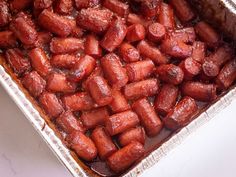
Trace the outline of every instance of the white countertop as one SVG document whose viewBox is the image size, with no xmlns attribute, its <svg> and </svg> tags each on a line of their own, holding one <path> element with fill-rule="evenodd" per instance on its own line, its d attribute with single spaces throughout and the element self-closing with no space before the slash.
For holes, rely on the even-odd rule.
<svg viewBox="0 0 236 177">
<path fill-rule="evenodd" d="M 169 153 L 166 157 L 161 160 L 161 163 L 157 164 L 140 176 L 143 177 L 213 177 L 236 177 L 236 168 L 235 170 L 236 159 L 236 99 L 228 108 L 221 112 L 211 121 L 203 126 L 190 136 L 180 145 Z M 27 120 L 0 85 L 0 110 L 1 114 L 0 119 L 0 177 L 49 177 L 53 176 L 58 177 L 71 177 L 70 173 L 64 168 L 33 128 L 27 121 Z"/>
</svg>

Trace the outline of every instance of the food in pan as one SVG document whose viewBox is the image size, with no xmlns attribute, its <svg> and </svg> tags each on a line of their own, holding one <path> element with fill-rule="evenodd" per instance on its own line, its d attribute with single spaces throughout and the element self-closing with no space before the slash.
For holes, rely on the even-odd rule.
<svg viewBox="0 0 236 177">
<path fill-rule="evenodd" d="M 236 60 L 233 46 L 225 41 L 216 29 L 200 19 L 187 0 L 172 0 L 168 1 L 154 0 L 132 0 L 128 1 L 116 0 L 14 0 L 8 1 L 0 0 L 0 44 L 1 54 L 24 87 L 56 126 L 58 131 L 62 134 L 67 146 L 76 153 L 80 159 L 98 174 L 108 176 L 121 174 L 159 145 L 173 133 L 192 121 L 194 116 L 206 106 L 210 105 L 218 96 L 229 88 L 236 81 Z"/>
</svg>

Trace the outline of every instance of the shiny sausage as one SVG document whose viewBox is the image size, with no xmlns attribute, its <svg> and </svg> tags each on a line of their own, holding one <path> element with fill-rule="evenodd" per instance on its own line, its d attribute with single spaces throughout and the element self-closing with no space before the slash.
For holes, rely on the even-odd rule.
<svg viewBox="0 0 236 177">
<path fill-rule="evenodd" d="M 140 54 L 139 52 L 135 47 L 128 43 L 125 42 L 121 44 L 120 49 L 120 53 L 122 57 L 123 60 L 128 63 L 138 61 L 140 58 Z"/>
<path fill-rule="evenodd" d="M 6 1 L 5 0 L 1 0 L 0 3 L 0 27 L 7 25 L 9 23 L 11 15 L 9 11 L 8 5 Z"/>
<path fill-rule="evenodd" d="M 187 27 L 185 28 L 179 29 L 169 33 L 169 36 L 174 39 L 178 41 L 181 41 L 185 43 L 192 43 L 196 40 L 196 36 L 195 31 L 193 27 Z"/>
<path fill-rule="evenodd" d="M 199 41 L 195 41 L 193 44 L 192 54 L 192 58 L 198 62 L 200 63 L 204 63 L 203 62 L 205 58 L 206 52 L 206 47 L 205 43 Z"/>
<path fill-rule="evenodd" d="M 134 24 L 130 26 L 129 26 L 127 30 L 126 40 L 130 42 L 133 42 L 143 40 L 145 37 L 145 29 L 143 25 L 141 24 Z"/>
<path fill-rule="evenodd" d="M 156 16 L 159 12 L 160 11 L 160 7 L 162 0 L 144 0 L 142 1 L 141 2 L 141 6 L 140 10 L 143 14 L 144 16 L 148 18 L 152 18 Z"/>
<path fill-rule="evenodd" d="M 34 8 L 36 9 L 40 9 L 40 10 L 48 8 L 52 5 L 53 1 L 54 0 L 34 0 Z"/>
<path fill-rule="evenodd" d="M 16 37 L 15 36 L 13 32 L 9 31 L 1 31 L 0 34 L 0 47 L 3 48 L 9 48 L 16 47 L 17 43 Z"/>
<path fill-rule="evenodd" d="M 133 99 L 137 99 L 141 97 L 145 97 L 152 96 L 158 93 L 159 87 L 159 81 L 156 79 L 149 79 L 141 81 L 131 83 L 126 85 L 124 88 L 124 94 L 126 98 L 127 99 L 131 100 Z"/>
<path fill-rule="evenodd" d="M 200 73 L 201 69 L 201 64 L 200 64 L 195 60 L 192 58 L 190 57 L 182 61 L 179 65 L 179 67 L 183 70 L 184 74 L 184 79 L 187 80 L 192 80 L 194 76 L 198 75 Z"/>
<path fill-rule="evenodd" d="M 97 148 L 99 156 L 101 160 L 104 160 L 118 150 L 117 149 L 117 148 L 113 142 L 110 136 L 103 127 L 98 127 L 94 129 L 91 135 L 91 138 L 94 142 Z"/>
<path fill-rule="evenodd" d="M 154 105 L 155 109 L 158 113 L 159 114 L 163 116 L 166 116 L 175 105 L 178 97 L 179 95 L 179 90 L 177 86 L 169 84 L 163 84 L 163 85 L 160 90 L 160 91 L 155 100 Z"/>
<path fill-rule="evenodd" d="M 67 15 L 71 14 L 71 13 L 73 9 L 73 1 L 71 0 L 58 0 L 57 2 L 56 0 L 55 8 L 54 6 L 55 12 L 56 12 L 63 15 Z"/>
<path fill-rule="evenodd" d="M 79 58 L 76 56 L 72 54 L 60 54 L 58 55 L 53 55 L 50 61 L 52 66 L 59 68 L 65 69 L 69 69 L 73 68 L 75 64 L 79 61 Z"/>
<path fill-rule="evenodd" d="M 161 3 L 160 12 L 158 19 L 160 24 L 163 24 L 161 25 L 165 26 L 166 29 L 171 29 L 175 28 L 174 12 L 173 11 L 172 6 L 171 8 L 168 4 L 164 3 Z"/>
<path fill-rule="evenodd" d="M 81 8 L 86 8 L 95 6 L 99 4 L 100 2 L 100 0 L 75 0 L 75 5 L 78 10 L 83 9 Z"/>
<path fill-rule="evenodd" d="M 191 121 L 193 115 L 197 112 L 198 108 L 196 104 L 195 100 L 190 97 L 186 96 L 187 97 L 183 97 L 178 103 L 167 115 L 163 120 L 165 125 L 168 129 L 175 130 L 184 126 Z"/>
<path fill-rule="evenodd" d="M 111 136 L 121 133 L 133 127 L 134 127 L 139 124 L 139 119 L 137 115 L 137 114 L 132 111 L 125 111 L 120 113 L 114 114 L 107 119 L 105 123 L 106 128 Z"/>
<path fill-rule="evenodd" d="M 91 56 L 95 58 L 98 58 L 102 56 L 102 48 L 100 47 L 99 42 L 95 35 L 91 34 L 86 37 L 85 46 L 85 52 L 86 54 Z"/>
<path fill-rule="evenodd" d="M 129 11 L 129 5 L 126 3 L 124 3 L 118 0 L 104 0 L 103 5 L 106 8 L 112 11 L 118 15 L 122 17 L 126 17 L 128 15 Z"/>
<path fill-rule="evenodd" d="M 30 6 L 30 4 L 34 1 L 32 0 L 12 0 L 10 3 L 10 7 L 11 11 L 16 12 L 23 10 L 28 7 Z"/>
<path fill-rule="evenodd" d="M 94 128 L 99 125 L 103 125 L 108 117 L 109 117 L 109 115 L 108 111 L 106 107 L 101 107 L 103 108 L 99 108 L 88 111 L 83 111 L 81 116 L 80 118 L 83 123 L 83 124 L 87 129 L 91 129 Z"/>
<path fill-rule="evenodd" d="M 150 41 L 157 42 L 161 41 L 165 36 L 166 34 L 166 30 L 164 26 L 162 24 L 158 23 L 152 23 L 152 24 L 148 26 L 147 33 L 147 37 Z"/>
<path fill-rule="evenodd" d="M 99 76 L 94 76 L 96 77 L 91 78 L 88 83 L 88 88 L 90 93 L 92 97 L 99 106 L 103 106 L 107 105 L 111 103 L 113 98 L 112 97 L 111 89 L 107 82 L 103 77 Z"/>
</svg>

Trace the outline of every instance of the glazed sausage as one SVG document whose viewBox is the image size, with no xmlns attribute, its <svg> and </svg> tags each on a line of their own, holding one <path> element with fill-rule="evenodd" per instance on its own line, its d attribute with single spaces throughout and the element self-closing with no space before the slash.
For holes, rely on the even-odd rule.
<svg viewBox="0 0 236 177">
<path fill-rule="evenodd" d="M 145 29 L 143 25 L 141 24 L 134 24 L 130 26 L 129 26 L 127 30 L 126 40 L 130 42 L 133 42 L 143 40 L 145 37 Z"/>
<path fill-rule="evenodd" d="M 195 31 L 193 27 L 187 27 L 185 28 L 179 29 L 169 33 L 169 36 L 174 39 L 178 41 L 181 41 L 185 43 L 192 43 L 196 40 L 196 36 Z"/>
<path fill-rule="evenodd" d="M 160 6 L 162 1 L 160 0 L 145 0 L 141 1 L 141 7 L 140 9 L 142 13 L 143 13 L 145 17 L 150 18 L 154 17 L 158 14 L 160 10 Z"/>
<path fill-rule="evenodd" d="M 0 27 L 7 25 L 9 23 L 11 15 L 9 11 L 8 5 L 6 1 L 5 0 L 1 0 L 0 3 Z"/>
<path fill-rule="evenodd" d="M 69 82 L 67 79 L 65 74 L 63 73 L 59 73 L 53 72 L 47 76 L 47 90 L 48 90 L 52 92 L 58 93 L 62 93 L 66 94 L 69 93 L 74 93 L 76 91 L 77 85 L 77 84 L 73 82 Z"/>
<path fill-rule="evenodd" d="M 177 85 L 181 83 L 183 81 L 184 77 L 184 73 L 182 69 L 180 67 L 173 64 L 165 64 L 167 65 L 162 65 L 158 67 L 157 66 L 156 72 L 161 80 L 171 84 Z"/>
<path fill-rule="evenodd" d="M 143 146 L 141 143 L 134 141 L 119 150 L 111 155 L 107 160 L 108 165 L 114 172 L 118 173 L 123 171 L 132 165 L 135 161 L 139 159 L 144 155 L 144 151 L 145 151 Z"/>
<path fill-rule="evenodd" d="M 87 110 L 92 109 L 95 105 L 90 95 L 86 92 L 79 92 L 74 94 L 65 96 L 62 98 L 62 102 L 63 102 L 67 110 L 76 111 Z"/>
<path fill-rule="evenodd" d="M 154 105 L 155 109 L 158 113 L 159 114 L 163 116 L 166 116 L 175 105 L 179 94 L 179 90 L 177 86 L 169 84 L 163 84 L 163 85 L 160 90 L 160 91 L 155 100 Z"/>
<path fill-rule="evenodd" d="M 140 24 L 145 25 L 146 24 L 146 20 L 140 16 L 136 14 L 132 13 L 129 13 L 127 17 L 127 23 L 130 25 L 136 24 Z"/>
<path fill-rule="evenodd" d="M 87 129 L 91 129 L 94 128 L 99 125 L 103 125 L 108 117 L 109 117 L 109 115 L 108 111 L 106 107 L 101 107 L 103 108 L 92 109 L 94 110 L 86 111 L 82 112 L 82 114 L 80 118 L 83 124 Z"/>
<path fill-rule="evenodd" d="M 146 98 L 142 98 L 133 103 L 132 106 L 133 110 L 136 112 L 140 119 L 141 124 L 143 125 L 148 136 L 154 136 L 158 134 L 161 130 L 163 126 L 163 125 L 160 119 L 156 113 L 153 107 L 148 101 Z"/>
<path fill-rule="evenodd" d="M 30 24 L 27 18 L 29 18 L 23 13 L 22 13 L 16 17 L 16 18 L 12 20 L 9 27 L 10 29 L 15 35 L 23 44 L 27 44 L 29 45 L 35 43 L 37 39 L 38 35 L 36 30 L 32 24 Z"/>
<path fill-rule="evenodd" d="M 84 55 L 86 56 L 81 57 L 79 60 L 74 66 L 68 76 L 68 80 L 75 82 L 78 82 L 84 78 L 90 75 L 94 69 L 96 64 L 96 60 L 92 57 L 88 55 Z"/>
<path fill-rule="evenodd" d="M 112 102 L 112 96 L 111 89 L 107 82 L 103 77 L 99 76 L 94 76 L 96 77 L 91 78 L 88 83 L 88 88 L 90 93 L 92 97 L 99 106 L 103 106 L 107 105 Z"/>
<path fill-rule="evenodd" d="M 198 108 L 196 104 L 195 100 L 190 97 L 187 96 L 183 98 L 178 103 L 167 115 L 163 120 L 165 125 L 168 129 L 175 130 L 184 126 L 191 121 L 193 115 L 197 112 Z"/>
<path fill-rule="evenodd" d="M 53 1 L 51 0 L 34 0 L 34 8 L 37 9 L 42 10 L 48 8 L 52 5 Z"/>
<path fill-rule="evenodd" d="M 65 69 L 69 69 L 73 68 L 75 64 L 79 61 L 79 58 L 76 56 L 72 54 L 60 54 L 58 55 L 53 55 L 50 61 L 52 66 L 59 68 Z"/>
<path fill-rule="evenodd" d="M 147 33 L 147 37 L 150 41 L 157 42 L 161 41 L 165 36 L 166 34 L 166 30 L 164 26 L 162 24 L 158 23 L 152 23 L 152 24 L 148 26 Z"/>
<path fill-rule="evenodd" d="M 112 101 L 109 105 L 113 113 L 116 113 L 125 111 L 130 109 L 130 106 L 124 96 L 121 92 L 121 91 L 115 88 L 116 89 L 112 89 L 112 96 L 113 100 Z"/>
<path fill-rule="evenodd" d="M 37 97 L 44 91 L 46 86 L 46 82 L 36 71 L 32 71 L 32 72 L 25 74 L 25 75 L 22 79 L 22 83 L 23 85 L 29 92 L 32 96 Z"/>
<path fill-rule="evenodd" d="M 45 9 L 39 16 L 38 20 L 40 25 L 47 30 L 59 36 L 64 37 L 68 36 L 72 31 L 72 27 L 70 23 L 70 20 L 57 14 L 52 12 L 47 9 Z"/>
<path fill-rule="evenodd" d="M 39 100 L 40 104 L 42 107 L 51 118 L 52 119 L 53 119 L 59 116 L 64 110 L 60 102 L 60 101 L 55 94 L 47 92 L 44 92 L 40 95 Z"/>
<path fill-rule="evenodd" d="M 226 89 L 230 87 L 236 79 L 236 59 L 234 59 L 226 63 L 222 69 L 221 70 L 218 76 L 217 77 L 216 82 L 218 86 L 222 89 Z"/>
<path fill-rule="evenodd" d="M 160 64 L 164 64 L 168 63 L 168 60 L 166 56 L 161 53 L 159 49 L 149 44 L 147 41 L 143 40 L 141 41 L 140 41 L 137 47 L 137 48 L 142 56 L 146 58 L 147 58 L 151 59 L 154 63 L 158 65 Z"/>
<path fill-rule="evenodd" d="M 100 2 L 100 0 L 75 0 L 75 5 L 78 10 L 83 9 L 81 8 L 86 8 L 95 6 L 99 4 Z"/>
<path fill-rule="evenodd" d="M 112 11 L 118 15 L 122 17 L 126 17 L 128 15 L 129 11 L 129 5 L 118 0 L 104 0 L 103 5 L 106 8 Z"/>
<path fill-rule="evenodd" d="M 50 47 L 50 51 L 55 54 L 60 54 L 76 52 L 81 49 L 84 49 L 84 42 L 80 39 L 72 37 L 67 37 L 69 38 L 54 38 L 51 40 Z"/>
<path fill-rule="evenodd" d="M 171 8 L 168 4 L 164 3 L 161 3 L 160 9 L 160 13 L 158 17 L 159 23 L 163 25 L 163 27 L 164 25 L 166 29 L 174 29 L 175 27 L 174 13 L 172 7 Z"/>
<path fill-rule="evenodd" d="M 202 22 L 198 22 L 195 26 L 195 30 L 198 35 L 202 41 L 203 40 L 209 47 L 213 47 L 218 46 L 220 39 L 219 33 L 218 35 L 217 33 L 210 25 L 205 22 L 201 21 Z"/>
<path fill-rule="evenodd" d="M 11 48 L 16 46 L 17 45 L 17 41 L 15 36 L 13 32 L 9 31 L 1 31 L 0 34 L 0 47 L 3 48 Z"/>
<path fill-rule="evenodd" d="M 110 52 L 114 51 L 117 47 L 121 44 L 125 37 L 127 32 L 127 28 L 123 20 L 118 18 L 118 19 L 113 22 L 108 29 L 101 42 L 100 43 L 101 46 L 105 49 Z"/>
<path fill-rule="evenodd" d="M 106 128 L 111 136 L 121 133 L 133 127 L 134 127 L 139 124 L 139 119 L 137 115 L 137 114 L 132 111 L 125 111 L 120 113 L 114 114 L 107 119 L 105 123 Z"/>
<path fill-rule="evenodd" d="M 55 5 L 54 10 L 55 8 L 55 12 L 56 12 L 63 15 L 67 15 L 71 14 L 71 13 L 73 9 L 73 1 L 71 0 L 58 0 Z"/>
<path fill-rule="evenodd" d="M 13 69 L 16 74 L 20 76 L 21 75 L 27 71 L 28 71 L 32 68 L 31 67 L 30 63 L 28 59 L 24 57 L 23 53 L 18 49 L 16 48 L 12 49 L 8 49 L 5 54 L 6 56 L 6 58 L 9 64 Z"/>
<path fill-rule="evenodd" d="M 72 133 L 74 131 L 79 131 L 84 133 L 85 132 L 85 128 L 84 128 L 82 123 L 78 120 L 77 119 L 73 114 L 71 111 L 67 111 L 63 113 L 56 119 L 56 121 L 57 125 L 64 131 L 67 133 Z"/>
<path fill-rule="evenodd" d="M 45 77 L 51 72 L 52 68 L 50 64 L 50 63 L 49 59 L 44 51 L 40 48 L 35 48 L 31 50 L 28 55 L 29 55 L 32 66 L 42 77 Z"/>
<path fill-rule="evenodd" d="M 148 79 L 146 80 L 140 81 L 131 83 L 126 85 L 124 88 L 124 94 L 126 98 L 126 99 L 130 100 L 137 99 L 141 97 L 145 97 L 152 96 L 158 93 L 159 87 L 159 81 L 156 79 Z"/>
<path fill-rule="evenodd" d="M 91 31 L 96 33 L 100 33 L 106 31 L 110 24 L 112 19 L 113 13 L 107 9 L 99 9 L 93 8 L 90 8 L 86 9 L 82 9 L 79 13 L 77 17 L 77 24 L 83 28 Z"/>
<path fill-rule="evenodd" d="M 161 47 L 161 51 L 173 57 L 183 59 L 181 58 L 186 58 L 191 56 L 192 54 L 192 47 L 191 45 L 187 45 L 187 44 L 181 41 L 177 40 L 173 38 L 167 38 L 162 42 Z"/>
<path fill-rule="evenodd" d="M 91 161 L 96 158 L 97 154 L 97 149 L 95 145 L 91 139 L 79 131 L 74 131 L 74 132 L 68 135 L 66 139 L 69 144 L 70 148 L 74 150 L 79 157 L 87 161 Z"/>
<path fill-rule="evenodd" d="M 155 66 L 151 59 L 150 61 L 148 58 L 148 60 L 144 60 L 132 63 L 126 65 L 126 69 L 128 77 L 129 77 L 129 81 L 132 82 L 142 80 L 150 76 L 153 73 Z"/>
<path fill-rule="evenodd" d="M 96 35 L 91 34 L 86 37 L 85 46 L 85 52 L 86 54 L 91 56 L 95 58 L 98 58 L 102 56 L 102 48 L 100 47 L 98 39 L 94 36 Z"/>
<path fill-rule="evenodd" d="M 111 138 L 103 127 L 98 127 L 94 129 L 91 135 L 91 138 L 94 142 L 97 148 L 99 156 L 101 160 L 104 160 L 118 150 L 117 149 L 117 148 L 114 143 L 113 143 Z"/>
<path fill-rule="evenodd" d="M 188 96 L 189 96 L 196 100 L 205 102 L 209 102 L 215 100 L 217 96 L 216 93 L 216 85 L 214 84 L 206 84 L 199 82 L 194 81 L 190 81 L 185 83 L 182 85 L 182 94 Z"/>
<path fill-rule="evenodd" d="M 206 51 L 206 47 L 205 43 L 199 41 L 195 41 L 193 44 L 192 53 L 192 58 L 196 61 L 200 63 L 204 63 L 203 62 L 205 58 Z"/>
<path fill-rule="evenodd" d="M 117 87 L 119 88 L 125 86 L 128 81 L 128 77 L 126 71 L 122 66 L 120 59 L 116 54 L 112 53 L 106 55 L 99 61 L 101 61 L 101 65 L 104 72 L 105 76 L 113 87 Z"/>
<path fill-rule="evenodd" d="M 16 12 L 23 10 L 30 6 L 30 4 L 34 1 L 32 0 L 12 0 L 10 3 L 10 7 L 11 11 Z"/>
<path fill-rule="evenodd" d="M 130 142 L 135 141 L 139 142 L 144 145 L 145 143 L 145 131 L 143 127 L 139 126 L 140 127 L 132 128 L 126 131 L 119 135 L 118 140 L 119 143 L 122 147 L 128 145 Z"/>
<path fill-rule="evenodd" d="M 188 22 L 194 18 L 195 16 L 195 15 L 189 4 L 186 0 L 171 0 L 170 3 L 173 7 L 175 10 L 177 17 L 183 22 Z"/>
<path fill-rule="evenodd" d="M 204 81 L 204 77 L 207 81 L 208 80 L 212 78 L 215 77 L 219 74 L 220 70 L 219 66 L 218 66 L 214 63 L 211 61 L 205 61 L 202 65 L 202 70 L 201 77 Z"/>
<path fill-rule="evenodd" d="M 128 63 L 138 61 L 140 58 L 140 54 L 139 52 L 135 47 L 128 43 L 125 42 L 121 44 L 120 49 L 120 53 L 122 57 L 123 60 Z"/>
<path fill-rule="evenodd" d="M 201 64 L 200 64 L 195 60 L 192 58 L 190 57 L 182 61 L 179 65 L 179 66 L 182 70 L 184 73 L 184 79 L 187 80 L 192 80 L 194 76 L 198 75 L 200 73 L 201 69 Z"/>
</svg>

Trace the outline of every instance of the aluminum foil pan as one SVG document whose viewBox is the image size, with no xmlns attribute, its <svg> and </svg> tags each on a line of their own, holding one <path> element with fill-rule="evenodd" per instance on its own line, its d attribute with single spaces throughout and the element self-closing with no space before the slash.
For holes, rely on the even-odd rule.
<svg viewBox="0 0 236 177">
<path fill-rule="evenodd" d="M 48 145 L 58 158 L 71 173 L 75 177 L 81 177 L 98 176 L 79 160 L 76 155 L 67 148 L 62 141 L 62 139 L 55 129 L 54 125 L 50 123 L 50 121 L 37 105 L 37 104 L 29 95 L 25 90 L 5 63 L 4 58 L 0 56 L 0 82 L 1 84 L 25 115 L 28 120 Z M 178 145 L 190 134 L 196 130 L 196 129 L 210 120 L 220 111 L 229 105 L 236 97 L 236 86 L 233 86 L 228 92 L 220 98 L 212 105 L 202 113 L 188 125 L 175 134 L 167 141 L 141 161 L 132 169 L 123 175 L 126 177 L 135 177 L 158 162 L 171 150 Z M 230 37 L 236 39 L 236 0 L 190 0 L 194 5 L 203 15 L 203 17 L 213 22 L 217 27 L 225 32 Z"/>
</svg>

